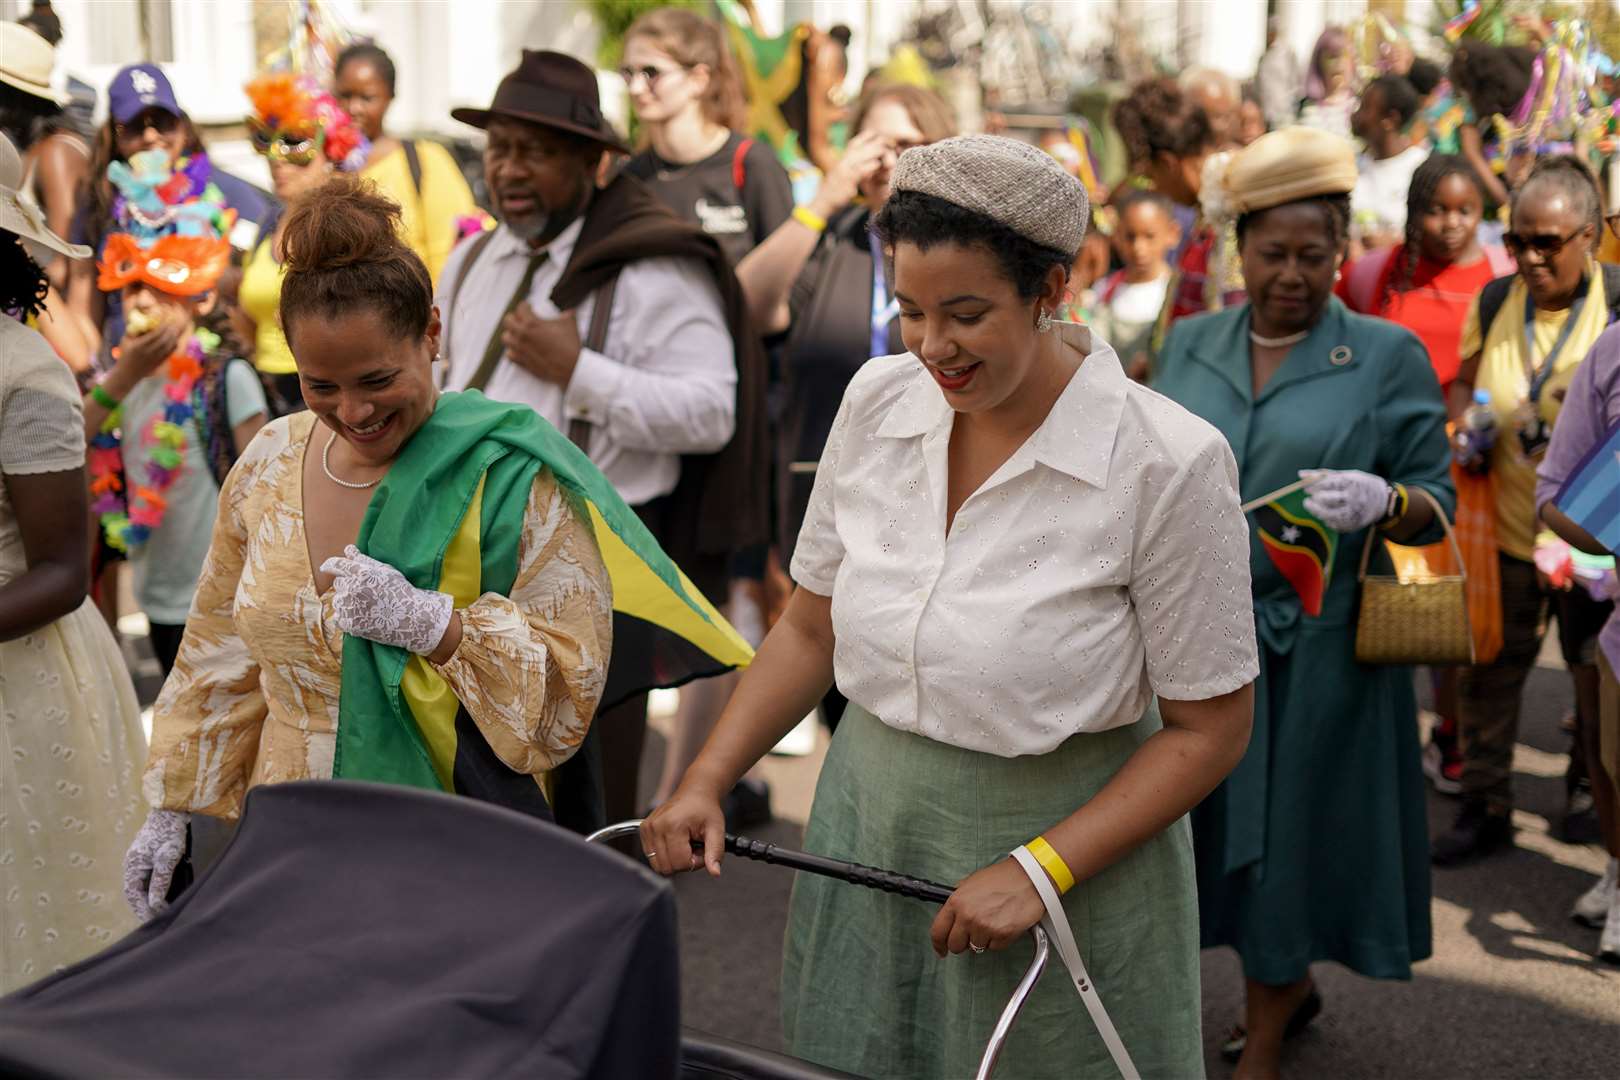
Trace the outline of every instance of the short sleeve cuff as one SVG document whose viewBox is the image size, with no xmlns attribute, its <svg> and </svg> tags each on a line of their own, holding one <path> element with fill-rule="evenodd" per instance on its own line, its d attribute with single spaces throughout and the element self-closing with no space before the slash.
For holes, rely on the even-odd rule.
<svg viewBox="0 0 1620 1080">
<path fill-rule="evenodd" d="M 1217 676 L 1197 681 L 1163 680 L 1150 678 L 1150 684 L 1156 696 L 1171 701 L 1204 701 L 1230 694 L 1255 681 L 1259 674 L 1258 659 L 1251 644 L 1248 661 Z"/>
<path fill-rule="evenodd" d="M 567 390 L 565 411 L 569 419 L 581 419 L 600 424 L 605 422 L 611 405 L 620 395 L 620 389 L 628 371 L 627 367 L 592 350 L 582 348 Z"/>
</svg>

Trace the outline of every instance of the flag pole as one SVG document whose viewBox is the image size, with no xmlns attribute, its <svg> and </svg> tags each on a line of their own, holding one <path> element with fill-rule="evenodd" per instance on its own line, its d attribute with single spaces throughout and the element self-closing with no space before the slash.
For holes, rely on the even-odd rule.
<svg viewBox="0 0 1620 1080">
<path fill-rule="evenodd" d="M 1241 512 L 1247 514 L 1277 499 L 1302 489 L 1306 486 L 1307 482 L 1302 479 L 1278 489 L 1242 505 Z"/>
</svg>

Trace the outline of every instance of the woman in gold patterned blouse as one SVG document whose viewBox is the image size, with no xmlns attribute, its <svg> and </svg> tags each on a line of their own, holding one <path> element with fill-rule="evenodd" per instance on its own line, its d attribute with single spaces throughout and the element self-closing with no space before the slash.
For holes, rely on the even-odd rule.
<svg viewBox="0 0 1620 1080">
<path fill-rule="evenodd" d="M 529 455 L 509 435 L 525 419 L 477 394 L 436 394 L 430 374 L 441 334 L 426 266 L 397 236 L 398 207 L 353 180 L 337 179 L 309 194 L 291 209 L 284 230 L 286 276 L 280 310 L 309 410 L 269 424 L 251 443 L 227 480 L 209 552 L 174 670 L 156 705 L 144 790 L 153 809 L 125 860 L 125 895 L 142 918 L 162 907 L 194 812 L 234 820 L 247 789 L 257 784 L 334 776 L 412 783 L 469 794 L 548 817 L 551 775 L 581 744 L 602 693 L 611 643 L 611 591 L 588 515 L 543 458 Z"/>
</svg>

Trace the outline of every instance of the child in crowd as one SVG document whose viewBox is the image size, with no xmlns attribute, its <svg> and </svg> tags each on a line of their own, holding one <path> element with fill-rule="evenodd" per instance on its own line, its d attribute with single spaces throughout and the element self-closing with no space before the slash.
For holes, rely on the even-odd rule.
<svg viewBox="0 0 1620 1080">
<path fill-rule="evenodd" d="M 1141 189 L 1128 192 L 1117 204 L 1118 225 L 1113 236 L 1114 251 L 1124 266 L 1100 283 L 1090 323 L 1095 332 L 1112 345 L 1132 378 L 1141 378 L 1147 370 L 1150 339 L 1164 302 L 1172 274 L 1167 257 L 1179 242 L 1181 234 L 1170 199 L 1155 191 Z"/>
<path fill-rule="evenodd" d="M 148 618 L 151 643 L 166 676 L 172 667 L 211 538 L 221 483 L 241 450 L 266 421 L 268 412 L 263 388 L 252 366 L 221 349 L 221 337 L 200 324 L 215 313 L 216 286 L 230 259 L 229 231 L 234 214 L 212 197 L 214 190 L 193 191 L 185 173 L 172 173 L 163 151 L 148 151 L 132 158 L 133 172 L 115 163 L 112 178 L 122 191 L 121 207 L 153 205 L 120 223 L 128 230 L 109 235 L 100 264 L 99 289 L 119 293 L 126 319 L 113 367 L 84 400 L 85 431 L 90 441 L 91 506 L 111 547 L 129 554 L 136 599 Z"/>
</svg>

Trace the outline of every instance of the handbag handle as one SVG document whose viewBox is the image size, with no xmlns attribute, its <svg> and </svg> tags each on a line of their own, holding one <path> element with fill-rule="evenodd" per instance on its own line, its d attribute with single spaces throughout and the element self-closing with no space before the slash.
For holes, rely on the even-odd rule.
<svg viewBox="0 0 1620 1080">
<path fill-rule="evenodd" d="M 1435 515 L 1441 522 L 1448 542 L 1456 559 L 1460 574 L 1466 582 L 1467 571 L 1462 557 L 1462 553 L 1451 522 L 1436 498 L 1427 489 L 1414 484 L 1410 490 L 1414 490 L 1430 503 Z M 1375 527 L 1370 527 L 1362 552 L 1358 572 L 1358 582 L 1365 582 L 1371 554 L 1379 530 Z"/>
</svg>

